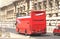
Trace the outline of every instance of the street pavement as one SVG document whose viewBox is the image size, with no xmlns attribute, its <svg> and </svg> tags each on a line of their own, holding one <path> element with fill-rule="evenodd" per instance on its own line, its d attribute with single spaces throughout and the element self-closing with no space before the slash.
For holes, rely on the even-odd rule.
<svg viewBox="0 0 60 39">
<path fill-rule="evenodd" d="M 9 32 L 10 33 L 10 37 L 4 37 L 4 38 L 9 38 L 12 39 L 12 38 L 15 38 L 15 39 L 60 39 L 60 36 L 54 36 L 53 33 L 48 33 L 44 35 L 32 35 L 32 36 L 26 36 L 27 35 L 19 34 L 15 31 L 15 28 L 6 28 L 5 30 L 6 30 L 6 32 Z M 3 38 L 3 37 L 2 37 Z"/>
</svg>

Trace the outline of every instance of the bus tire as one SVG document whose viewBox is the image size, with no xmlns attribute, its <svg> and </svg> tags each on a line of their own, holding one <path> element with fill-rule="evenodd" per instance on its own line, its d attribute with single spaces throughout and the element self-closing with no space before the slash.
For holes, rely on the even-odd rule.
<svg viewBox="0 0 60 39">
<path fill-rule="evenodd" d="M 31 36 L 33 34 L 28 34 L 26 29 L 25 31 L 25 35 L 27 36 Z"/>
<path fill-rule="evenodd" d="M 18 32 L 20 35 L 20 30 L 18 28 Z"/>
<path fill-rule="evenodd" d="M 54 33 L 54 36 L 58 34 Z"/>
<path fill-rule="evenodd" d="M 27 30 L 25 30 L 25 34 L 27 37 L 28 33 L 27 35 Z"/>
</svg>

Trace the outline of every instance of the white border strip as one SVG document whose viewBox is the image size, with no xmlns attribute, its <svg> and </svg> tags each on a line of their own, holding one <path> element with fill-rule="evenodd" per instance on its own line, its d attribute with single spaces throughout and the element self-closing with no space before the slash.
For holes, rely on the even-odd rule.
<svg viewBox="0 0 60 39">
<path fill-rule="evenodd" d="M 24 16 L 22 17 L 17 17 L 21 19 L 24 18 L 31 18 L 31 16 Z"/>
</svg>

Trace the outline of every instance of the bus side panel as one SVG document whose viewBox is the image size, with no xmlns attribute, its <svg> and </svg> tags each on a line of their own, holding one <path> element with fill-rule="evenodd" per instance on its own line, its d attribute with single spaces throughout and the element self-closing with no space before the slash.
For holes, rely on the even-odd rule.
<svg viewBox="0 0 60 39">
<path fill-rule="evenodd" d="M 20 33 L 24 33 L 31 34 L 30 27 L 30 23 L 31 19 L 29 18 L 21 18 L 23 19 L 19 19 L 20 23 L 21 24 L 18 24 L 19 29 Z"/>
<path fill-rule="evenodd" d="M 43 34 L 44 33 L 45 35 L 46 31 L 46 15 L 45 11 L 35 11 L 30 13 L 33 13 L 31 14 L 32 18 L 32 30 L 35 34 L 35 32 L 38 33 L 42 33 Z"/>
<path fill-rule="evenodd" d="M 23 27 L 22 24 L 22 19 L 17 18 L 16 23 L 17 21 L 16 30 L 18 32 L 23 32 L 20 30 L 24 30 L 21 28 Z"/>
</svg>

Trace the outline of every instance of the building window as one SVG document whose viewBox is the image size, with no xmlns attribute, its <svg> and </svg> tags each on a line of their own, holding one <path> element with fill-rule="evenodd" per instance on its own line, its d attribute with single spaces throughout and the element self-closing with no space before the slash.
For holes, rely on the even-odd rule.
<svg viewBox="0 0 60 39">
<path fill-rule="evenodd" d="M 51 23 L 49 23 L 49 26 L 51 26 Z"/>
<path fill-rule="evenodd" d="M 57 21 L 60 21 L 60 19 L 57 19 Z"/>
<path fill-rule="evenodd" d="M 52 3 L 54 2 L 51 0 L 49 0 L 49 4 L 52 9 L 53 5 Z"/>
<path fill-rule="evenodd" d="M 20 11 L 22 12 L 23 11 L 23 7 L 20 7 Z"/>
<path fill-rule="evenodd" d="M 52 14 L 49 14 L 49 17 L 52 17 Z"/>
<path fill-rule="evenodd" d="M 47 8 L 46 4 L 47 6 L 47 2 L 45 1 L 43 1 L 44 8 L 46 9 Z"/>
<path fill-rule="evenodd" d="M 25 10 L 25 6 L 23 6 L 23 10 Z"/>
<path fill-rule="evenodd" d="M 18 14 L 20 10 L 20 9 L 19 7 L 18 10 Z"/>
<path fill-rule="evenodd" d="M 34 3 L 34 9 L 37 10 L 37 3 Z"/>
<path fill-rule="evenodd" d="M 9 10 L 11 11 L 7 11 L 7 15 L 9 15 L 13 14 L 13 11 L 15 10 Z"/>
<path fill-rule="evenodd" d="M 55 19 L 51 19 L 53 20 L 49 20 L 52 21 L 57 21 Z"/>
<path fill-rule="evenodd" d="M 38 2 L 38 7 L 40 11 L 41 8 L 41 2 Z"/>
<path fill-rule="evenodd" d="M 45 20 L 48 21 L 50 20 Z"/>
<path fill-rule="evenodd" d="M 13 19 L 14 14 L 14 10 L 11 10 L 7 11 L 7 19 Z"/>
<path fill-rule="evenodd" d="M 56 13 L 56 17 L 58 17 L 58 13 Z"/>
<path fill-rule="evenodd" d="M 58 8 L 59 5 L 59 1 L 57 0 L 56 1 L 55 3 Z"/>
</svg>

